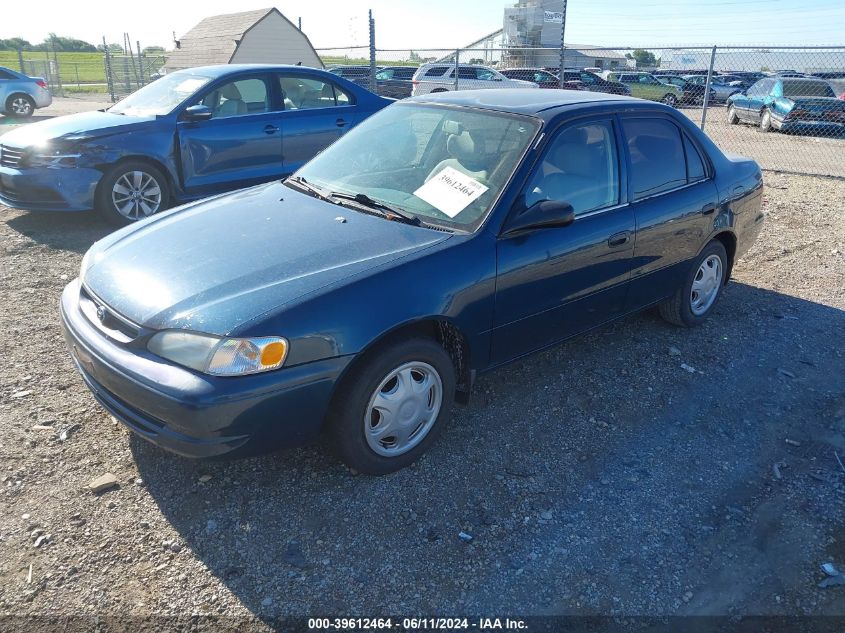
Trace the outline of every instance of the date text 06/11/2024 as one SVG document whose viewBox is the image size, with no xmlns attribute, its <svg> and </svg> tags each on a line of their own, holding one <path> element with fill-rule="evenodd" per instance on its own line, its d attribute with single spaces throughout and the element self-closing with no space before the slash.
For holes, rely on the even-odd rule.
<svg viewBox="0 0 845 633">
<path fill-rule="evenodd" d="M 420 630 L 475 630 L 482 631 L 505 630 L 528 630 L 525 620 L 506 618 L 455 618 L 421 617 L 414 618 L 308 618 L 308 630 L 343 630 L 347 631 L 368 630 L 389 630 L 393 629 L 409 631 Z"/>
</svg>

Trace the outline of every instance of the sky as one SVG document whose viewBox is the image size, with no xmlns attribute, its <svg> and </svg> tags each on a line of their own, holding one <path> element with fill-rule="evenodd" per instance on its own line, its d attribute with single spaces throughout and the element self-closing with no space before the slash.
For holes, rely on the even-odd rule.
<svg viewBox="0 0 845 633">
<path fill-rule="evenodd" d="M 460 48 L 503 26 L 503 7 L 513 5 L 513 0 L 288 0 L 275 3 L 271 0 L 204 0 L 197 2 L 174 0 L 145 0 L 142 4 L 94 0 L 41 0 L 31 5 L 3 0 L 13 6 L 0 11 L 0 39 L 19 36 L 37 44 L 51 32 L 100 44 L 104 35 L 111 42 L 123 42 L 123 31 L 128 31 L 132 42 L 140 40 L 142 47 L 156 45 L 172 48 L 172 32 L 181 36 L 204 16 L 275 6 L 294 23 L 301 17 L 303 29 L 316 48 L 367 45 L 367 9 L 374 10 L 377 48 Z M 567 42 L 623 47 L 636 46 L 651 47 L 700 44 L 795 45 L 845 45 L 845 0 L 590 0 L 568 0 L 566 35 Z"/>
</svg>

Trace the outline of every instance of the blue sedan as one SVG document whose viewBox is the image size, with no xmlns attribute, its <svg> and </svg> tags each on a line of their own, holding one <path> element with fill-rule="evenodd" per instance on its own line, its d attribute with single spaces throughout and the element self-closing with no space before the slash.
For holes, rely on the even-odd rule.
<svg viewBox="0 0 845 633">
<path fill-rule="evenodd" d="M 52 96 L 44 79 L 39 77 L 32 77 L 5 67 L 0 67 L 0 114 L 10 117 L 22 119 L 30 117 L 36 109 L 48 107 L 52 102 Z"/>
<path fill-rule="evenodd" d="M 805 77 L 797 78 L 769 77 L 754 83 L 747 91 L 731 96 L 728 102 L 727 117 L 730 124 L 746 122 L 758 125 L 763 132 L 777 131 L 836 136 L 845 135 L 845 102 L 837 98 L 830 84 L 824 80 Z"/>
<path fill-rule="evenodd" d="M 481 90 L 428 95 L 397 102 L 360 125 L 286 179 L 187 205 L 117 231 L 94 245 L 84 257 L 79 277 L 62 292 L 61 313 L 67 344 L 86 384 L 104 407 L 141 437 L 182 455 L 198 457 L 247 454 L 311 441 L 323 432 L 342 459 L 358 472 L 386 473 L 410 464 L 432 445 L 447 420 L 453 399 L 467 399 L 476 375 L 633 312 L 655 305 L 667 322 L 695 327 L 712 314 L 736 260 L 745 254 L 761 230 L 762 172 L 753 160 L 724 155 L 687 117 L 662 104 L 608 94 L 553 90 Z"/>
<path fill-rule="evenodd" d="M 96 209 L 108 219 L 125 225 L 173 205 L 287 176 L 364 119 L 392 102 L 323 70 L 295 66 L 225 65 L 190 69 L 169 74 L 143 88 L 107 110 L 60 117 L 19 128 L 0 137 L 0 203 L 27 210 L 70 211 Z"/>
</svg>

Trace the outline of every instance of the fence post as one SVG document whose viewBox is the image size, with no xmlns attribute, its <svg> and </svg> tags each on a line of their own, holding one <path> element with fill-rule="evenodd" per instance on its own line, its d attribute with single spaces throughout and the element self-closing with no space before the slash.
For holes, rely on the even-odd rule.
<svg viewBox="0 0 845 633">
<path fill-rule="evenodd" d="M 18 49 L 17 51 L 20 70 L 22 73 L 26 74 L 23 56 L 22 49 Z"/>
<path fill-rule="evenodd" d="M 144 70 L 141 51 L 140 45 L 140 41 L 136 40 L 136 51 L 138 60 L 139 80 L 139 88 L 145 85 L 146 82 L 144 78 Z"/>
<path fill-rule="evenodd" d="M 112 104 L 116 102 L 114 86 L 112 73 L 112 69 L 109 49 L 104 35 L 103 39 L 104 55 L 104 59 L 106 78 L 107 85 Z"/>
<path fill-rule="evenodd" d="M 711 52 L 711 56 L 708 71 L 703 99 L 701 123 L 701 130 L 703 131 L 705 127 L 706 118 L 709 102 L 710 89 L 714 67 L 716 52 L 718 48 L 714 45 Z"/>
<path fill-rule="evenodd" d="M 459 90 L 459 59 L 460 49 L 456 49 L 455 53 L 454 74 L 455 75 L 454 82 L 454 87 L 455 91 Z"/>
<path fill-rule="evenodd" d="M 376 83 L 376 59 L 375 36 L 375 23 L 372 14 L 372 10 L 369 10 L 369 16 L 368 20 L 369 30 L 369 87 L 370 91 L 375 93 L 377 88 Z"/>
<path fill-rule="evenodd" d="M 559 87 L 563 89 L 565 81 L 565 44 L 564 40 L 566 19 L 567 1 L 563 0 L 562 13 L 561 34 L 560 51 L 559 74 Z"/>
</svg>

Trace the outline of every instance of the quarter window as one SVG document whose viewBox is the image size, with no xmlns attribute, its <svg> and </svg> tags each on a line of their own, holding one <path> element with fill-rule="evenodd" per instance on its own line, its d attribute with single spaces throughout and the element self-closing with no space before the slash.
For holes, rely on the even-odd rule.
<svg viewBox="0 0 845 633">
<path fill-rule="evenodd" d="M 428 69 L 425 74 L 426 77 L 440 77 L 447 73 L 450 69 L 450 67 L 444 66 L 435 66 Z"/>
<path fill-rule="evenodd" d="M 687 169 L 687 179 L 689 183 L 695 182 L 706 178 L 706 172 L 703 160 L 697 149 L 690 139 L 684 133 L 683 138 Z"/>
<path fill-rule="evenodd" d="M 612 124 L 608 121 L 596 121 L 574 125 L 560 132 L 551 142 L 540 165 L 531 180 L 526 192 L 526 207 L 543 200 L 557 200 L 570 203 L 576 215 L 618 204 L 619 197 L 617 152 Z"/>
</svg>

